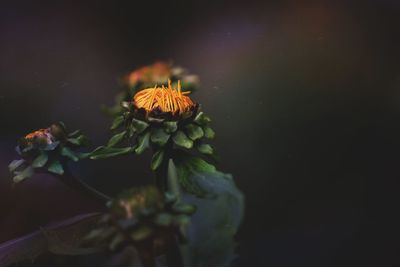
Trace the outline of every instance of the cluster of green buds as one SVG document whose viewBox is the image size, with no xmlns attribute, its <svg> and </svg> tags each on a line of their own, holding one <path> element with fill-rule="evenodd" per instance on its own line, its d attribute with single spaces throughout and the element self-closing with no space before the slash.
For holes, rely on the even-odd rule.
<svg viewBox="0 0 400 267">
<path fill-rule="evenodd" d="M 178 237 L 180 242 L 185 242 L 185 237 L 184 228 L 190 221 L 190 217 L 195 211 L 195 207 L 181 203 L 176 196 L 169 193 L 162 194 L 155 186 L 146 186 L 148 187 L 133 188 L 122 193 L 117 197 L 108 203 L 109 210 L 99 222 L 98 227 L 91 231 L 85 239 L 85 243 L 90 245 L 95 244 L 105 246 L 111 250 L 116 250 L 127 245 L 132 245 L 139 251 L 145 251 L 153 256 L 163 254 L 170 244 Z"/>
<path fill-rule="evenodd" d="M 16 151 L 21 157 L 21 159 L 13 160 L 9 166 L 9 170 L 15 175 L 13 179 L 14 182 L 18 183 L 31 176 L 36 172 L 48 172 L 60 175 L 64 174 L 65 163 L 71 160 L 76 162 L 84 155 L 76 150 L 88 144 L 87 138 L 78 131 L 68 133 L 65 126 L 62 122 L 58 122 L 47 128 L 41 129 L 28 134 L 20 139 Z"/>
<path fill-rule="evenodd" d="M 153 154 L 151 165 L 151 169 L 156 170 L 165 162 L 170 158 L 174 158 L 174 151 L 179 150 L 211 157 L 211 159 L 214 155 L 214 149 L 206 140 L 214 138 L 215 133 L 210 126 L 211 119 L 202 112 L 199 105 L 191 100 L 187 94 L 190 92 L 183 92 L 178 81 L 177 88 L 173 88 L 170 81 L 167 87 L 157 87 L 144 89 L 135 94 L 131 101 L 121 103 L 125 111 L 114 119 L 111 129 L 119 131 L 111 138 L 106 146 L 100 147 L 91 153 L 91 158 L 96 159 L 105 158 L 130 153 L 140 154 L 148 148 L 152 148 Z M 120 147 L 115 147 L 125 140 L 128 146 Z"/>
<path fill-rule="evenodd" d="M 123 89 L 116 97 L 114 106 L 110 108 L 105 108 L 106 113 L 113 115 L 123 112 L 120 103 L 124 101 L 130 101 L 134 94 L 141 90 L 158 84 L 159 85 L 166 84 L 169 79 L 175 87 L 179 80 L 187 91 L 196 91 L 199 85 L 199 80 L 198 75 L 190 74 L 188 70 L 179 66 L 176 66 L 171 63 L 163 62 L 159 61 L 147 66 L 142 67 L 131 72 L 122 79 L 122 83 Z"/>
</svg>

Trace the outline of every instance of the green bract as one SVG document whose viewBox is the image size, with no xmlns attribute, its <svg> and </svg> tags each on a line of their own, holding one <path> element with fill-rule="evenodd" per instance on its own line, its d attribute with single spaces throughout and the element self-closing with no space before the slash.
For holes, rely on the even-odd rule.
<svg viewBox="0 0 400 267">
<path fill-rule="evenodd" d="M 15 175 L 13 181 L 17 183 L 22 181 L 31 176 L 37 171 L 50 172 L 61 176 L 64 172 L 64 165 L 71 160 L 76 162 L 85 156 L 76 150 L 88 144 L 87 138 L 78 131 L 68 133 L 65 126 L 61 121 L 52 125 L 48 128 L 39 130 L 29 134 L 22 138 L 20 140 L 16 150 L 21 157 L 21 159 L 12 161 L 9 165 L 9 170 Z"/>
<path fill-rule="evenodd" d="M 111 128 L 115 133 L 108 142 L 107 146 L 101 147 L 91 153 L 90 158 L 95 159 L 113 157 L 132 152 L 140 154 L 150 147 L 154 155 L 151 167 L 155 171 L 160 165 L 160 151 L 168 150 L 169 157 L 174 157 L 173 150 L 185 150 L 189 153 L 197 153 L 206 156 L 214 156 L 214 150 L 210 144 L 207 144 L 207 140 L 214 138 L 215 134 L 208 124 L 212 121 L 201 111 L 199 106 L 197 105 L 187 112 L 183 114 L 179 115 L 168 113 L 163 113 L 156 110 L 151 112 L 147 112 L 143 109 L 136 108 L 134 104 L 129 102 L 123 103 L 124 111 L 122 115 L 117 115 L 114 120 Z"/>
</svg>

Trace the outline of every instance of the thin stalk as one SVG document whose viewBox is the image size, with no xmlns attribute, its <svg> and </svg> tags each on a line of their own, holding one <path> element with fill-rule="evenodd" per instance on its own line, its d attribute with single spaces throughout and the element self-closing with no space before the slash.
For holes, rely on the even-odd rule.
<svg viewBox="0 0 400 267">
<path fill-rule="evenodd" d="M 173 149 L 171 145 L 164 148 L 164 157 L 162 162 L 158 169 L 155 171 L 156 179 L 156 185 L 162 193 L 169 192 L 174 194 L 178 197 L 178 201 L 180 201 L 180 191 L 179 184 L 177 176 L 177 171 L 173 159 L 174 154 Z M 183 267 L 183 260 L 180 248 L 180 245 L 177 239 L 171 240 L 169 249 L 166 252 L 166 261 L 168 267 Z"/>
<path fill-rule="evenodd" d="M 88 195 L 98 200 L 103 203 L 105 203 L 111 200 L 111 197 L 110 197 L 103 193 L 95 189 L 84 182 L 78 178 L 72 175 L 69 171 L 65 171 L 65 173 L 63 174 L 58 176 L 61 181 L 68 186 L 73 189 L 86 195 Z"/>
</svg>

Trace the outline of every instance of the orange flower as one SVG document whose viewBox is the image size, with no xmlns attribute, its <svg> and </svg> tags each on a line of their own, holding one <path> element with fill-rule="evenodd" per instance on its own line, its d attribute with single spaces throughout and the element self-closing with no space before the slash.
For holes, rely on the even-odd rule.
<svg viewBox="0 0 400 267">
<path fill-rule="evenodd" d="M 168 85 L 167 89 L 163 84 L 162 87 L 157 87 L 144 89 L 135 94 L 133 102 L 137 108 L 142 108 L 149 112 L 154 111 L 158 109 L 162 112 L 170 112 L 174 114 L 179 114 L 179 115 L 188 111 L 195 106 L 194 102 L 186 95 L 191 93 L 188 91 L 182 93 L 179 79 L 177 88 L 172 89 L 170 80 L 168 80 Z"/>
<path fill-rule="evenodd" d="M 139 82 L 146 83 L 162 83 L 164 82 L 170 77 L 171 73 L 171 68 L 169 64 L 161 62 L 157 62 L 152 65 L 143 67 L 135 71 L 134 71 L 128 75 L 128 85 L 131 87 L 135 85 Z"/>
<path fill-rule="evenodd" d="M 31 142 L 35 140 L 40 140 L 44 141 L 48 144 L 51 144 L 53 141 L 53 137 L 50 131 L 50 128 L 46 128 L 44 129 L 40 129 L 26 135 L 25 138 L 28 142 Z"/>
</svg>

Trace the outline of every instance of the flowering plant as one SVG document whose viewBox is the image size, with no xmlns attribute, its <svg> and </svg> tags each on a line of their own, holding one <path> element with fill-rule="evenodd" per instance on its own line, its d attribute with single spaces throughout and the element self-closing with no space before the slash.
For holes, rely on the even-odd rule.
<svg viewBox="0 0 400 267">
<path fill-rule="evenodd" d="M 185 70 L 163 63 L 155 63 L 132 72 L 126 79 L 128 89 L 110 114 L 114 117 L 111 127 L 114 134 L 106 144 L 88 152 L 82 152 L 82 148 L 88 145 L 88 139 L 78 131 L 69 133 L 63 123 L 56 123 L 47 128 L 35 131 L 22 137 L 16 149 L 21 158 L 12 162 L 9 166 L 10 171 L 15 175 L 13 179 L 16 184 L 39 172 L 52 174 L 73 188 L 87 193 L 101 201 L 107 207 L 103 213 L 83 216 L 72 221 L 76 224 L 84 226 L 84 230 L 79 231 L 78 242 L 71 243 L 66 236 L 55 241 L 45 234 L 41 237 L 55 246 L 44 247 L 40 252 L 47 250 L 56 254 L 66 254 L 111 253 L 109 258 L 115 258 L 128 249 L 133 252 L 128 266 L 209 267 L 217 267 L 228 266 L 234 257 L 235 245 L 234 238 L 242 218 L 243 210 L 243 195 L 236 187 L 231 175 L 220 172 L 215 166 L 217 159 L 214 147 L 209 143 L 215 136 L 215 132 L 210 126 L 211 120 L 201 109 L 200 105 L 191 98 L 191 91 L 197 84 L 197 76 L 188 76 Z M 68 168 L 68 161 L 76 162 L 80 160 L 101 160 L 131 154 L 141 155 L 148 148 L 152 154 L 150 168 L 154 173 L 156 181 L 147 186 L 122 189 L 120 194 L 111 198 L 92 188 L 73 176 Z M 30 257 L 22 253 L 11 254 L 9 245 L 0 246 L 0 267 Z M 71 223 L 62 223 L 62 227 L 68 227 Z M 112 266 L 124 266 L 114 262 Z"/>
</svg>

